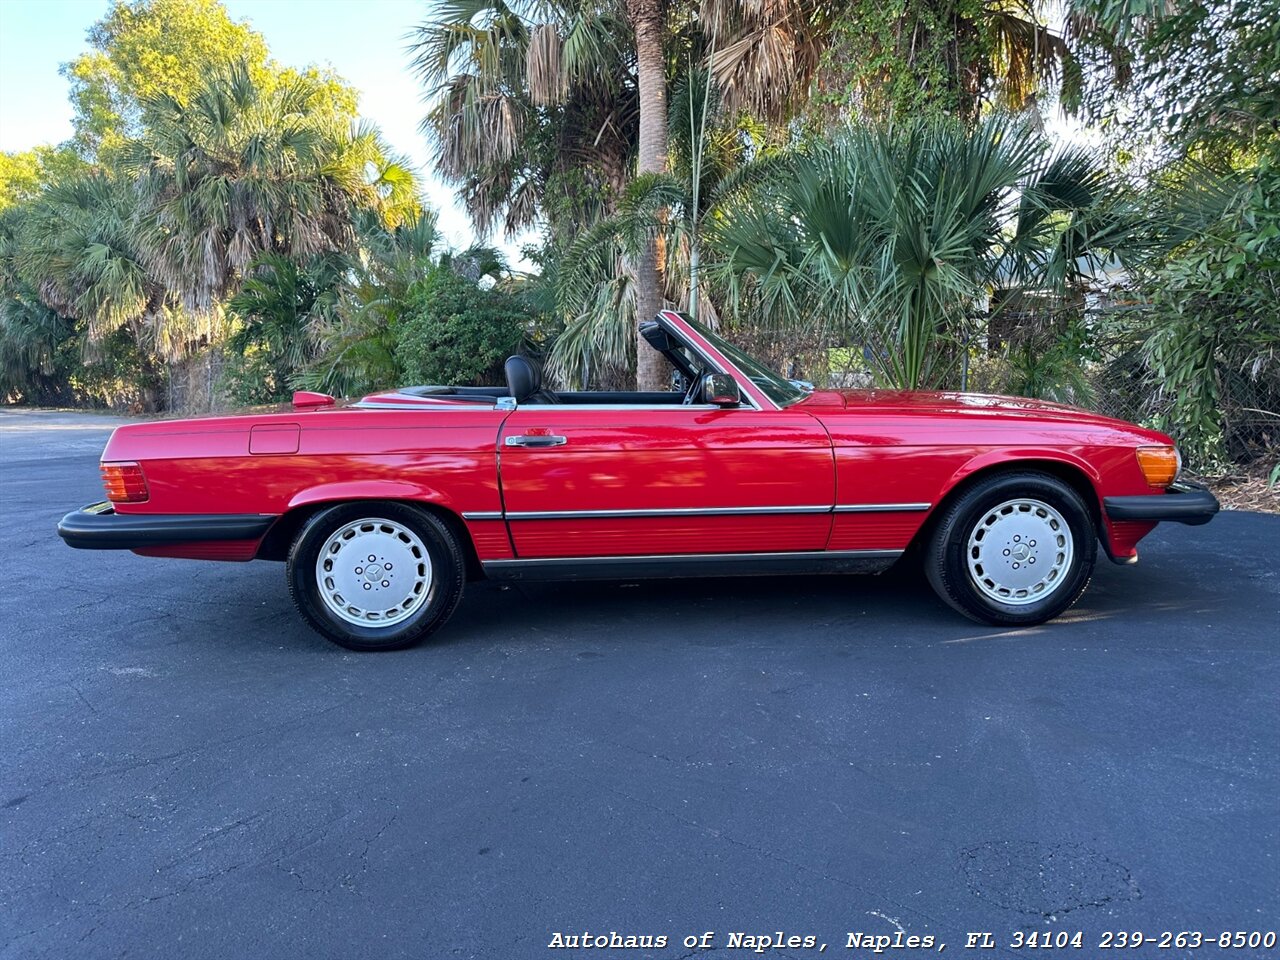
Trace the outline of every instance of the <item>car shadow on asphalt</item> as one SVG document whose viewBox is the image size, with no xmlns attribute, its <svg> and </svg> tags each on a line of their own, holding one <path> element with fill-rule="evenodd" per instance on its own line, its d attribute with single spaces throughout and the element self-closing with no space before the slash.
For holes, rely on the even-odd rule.
<svg viewBox="0 0 1280 960">
<path fill-rule="evenodd" d="M 1116 567 L 1100 556 L 1092 584 L 1075 607 L 1050 624 L 1024 628 L 994 627 L 969 621 L 935 596 L 919 568 L 908 560 L 880 576 L 835 575 L 626 581 L 469 583 L 458 610 L 446 625 L 418 649 L 423 655 L 446 648 L 482 652 L 514 645 L 540 649 L 584 642 L 647 645 L 660 642 L 685 646 L 830 644 L 832 638 L 873 645 L 906 642 L 925 645 L 1092 640 L 1103 634 L 1135 630 L 1150 638 L 1231 621 L 1246 625 L 1267 603 L 1251 593 L 1263 584 L 1246 569 L 1234 570 L 1226 559 L 1215 573 L 1237 586 L 1232 596 L 1194 573 L 1195 561 L 1173 551 L 1133 567 Z M 176 587 L 169 567 L 158 581 L 148 576 L 142 581 L 157 588 L 126 632 L 166 633 L 166 643 L 197 643 L 209 636 L 244 650 L 286 649 L 306 657 L 324 652 L 351 657 L 304 626 L 280 583 L 277 564 L 253 564 L 233 569 L 191 561 Z M 134 576 L 130 558 L 120 558 L 120 574 Z"/>
<path fill-rule="evenodd" d="M 918 569 L 907 564 L 878 576 L 816 576 L 584 582 L 472 583 L 452 620 L 427 646 L 481 643 L 494 637 L 539 639 L 548 642 L 623 635 L 632 640 L 679 631 L 689 644 L 732 642 L 749 634 L 755 643 L 769 637 L 783 637 L 788 644 L 834 629 L 846 634 L 855 632 L 873 642 L 877 637 L 914 638 L 916 642 L 941 643 L 1024 640 L 1051 634 L 1058 640 L 1083 627 L 1092 633 L 1116 629 L 1113 621 L 1150 627 L 1164 621 L 1183 623 L 1187 618 L 1220 611 L 1222 597 L 1187 581 L 1180 571 L 1113 567 L 1102 560 L 1089 589 L 1073 608 L 1049 624 L 1023 628 L 991 626 L 970 621 L 937 598 Z"/>
</svg>

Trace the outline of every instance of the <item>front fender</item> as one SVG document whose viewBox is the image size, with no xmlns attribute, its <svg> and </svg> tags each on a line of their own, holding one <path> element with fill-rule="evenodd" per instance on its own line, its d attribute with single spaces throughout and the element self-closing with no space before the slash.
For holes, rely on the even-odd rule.
<svg viewBox="0 0 1280 960">
<path fill-rule="evenodd" d="M 960 483 L 981 472 L 1002 466 L 1034 468 L 1039 463 L 1067 467 L 1086 479 L 1093 496 L 1093 503 L 1097 511 L 1099 537 L 1109 557 L 1116 563 L 1131 563 L 1137 560 L 1137 543 L 1155 527 L 1154 523 L 1116 521 L 1108 515 L 1103 502 L 1102 487 L 1107 476 L 1114 478 L 1117 472 L 1127 470 L 1133 458 L 1132 447 L 1115 447 L 1101 454 L 1096 449 L 1089 461 L 1065 449 L 1011 448 L 985 452 L 968 460 L 951 475 L 941 496 L 949 496 Z"/>
<path fill-rule="evenodd" d="M 1020 467 L 1033 465 L 1027 461 L 1049 462 L 1075 468 L 1089 480 L 1099 507 L 1101 502 L 1098 492 L 1098 485 L 1101 479 L 1101 473 L 1094 465 L 1082 457 L 1064 450 L 1028 447 L 1024 448 L 1003 448 L 987 451 L 970 458 L 955 470 L 944 485 L 942 496 L 949 495 L 956 486 L 973 475 L 992 468 L 1004 466 Z"/>
</svg>

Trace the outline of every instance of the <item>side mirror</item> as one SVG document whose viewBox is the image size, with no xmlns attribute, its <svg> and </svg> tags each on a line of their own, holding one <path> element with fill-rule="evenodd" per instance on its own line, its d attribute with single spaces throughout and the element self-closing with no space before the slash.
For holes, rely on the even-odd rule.
<svg viewBox="0 0 1280 960">
<path fill-rule="evenodd" d="M 723 408 L 738 407 L 741 403 L 741 395 L 739 385 L 733 377 L 722 373 L 708 373 L 703 377 L 702 388 L 703 402 Z"/>
</svg>

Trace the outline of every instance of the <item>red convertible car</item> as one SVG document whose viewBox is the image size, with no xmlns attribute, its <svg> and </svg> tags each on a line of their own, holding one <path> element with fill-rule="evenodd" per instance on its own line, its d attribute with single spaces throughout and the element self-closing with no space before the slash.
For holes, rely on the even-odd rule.
<svg viewBox="0 0 1280 960">
<path fill-rule="evenodd" d="M 713 332 L 677 313 L 665 312 L 641 328 L 646 342 L 668 359 L 684 388 L 666 392 L 555 392 L 543 387 L 537 366 L 518 356 L 506 361 L 506 387 L 412 386 L 341 404 L 322 394 L 299 393 L 285 411 L 123 425 L 114 432 L 101 459 L 108 501 L 67 514 L 57 531 L 74 548 L 131 550 L 145 556 L 286 561 L 288 589 L 304 619 L 333 642 L 359 651 L 401 648 L 422 640 L 446 622 L 470 579 L 619 579 L 703 575 L 882 572 L 913 547 L 940 598 L 970 618 L 994 624 L 1025 625 L 1046 621 L 1072 606 L 1090 580 L 1098 545 L 1118 564 L 1137 561 L 1137 544 L 1160 521 L 1207 523 L 1219 506 L 1207 490 L 1179 482 L 1180 456 L 1166 435 L 1068 406 L 1015 398 L 948 393 L 806 389 L 770 371 Z"/>
</svg>

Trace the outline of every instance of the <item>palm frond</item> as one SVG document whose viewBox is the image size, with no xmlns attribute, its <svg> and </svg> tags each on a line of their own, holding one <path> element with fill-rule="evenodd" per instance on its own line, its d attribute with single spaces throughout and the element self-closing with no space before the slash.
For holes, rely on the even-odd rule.
<svg viewBox="0 0 1280 960">
<path fill-rule="evenodd" d="M 1016 119 L 997 115 L 982 120 L 973 130 L 952 122 L 912 121 L 898 126 L 849 128 L 829 143 L 820 142 L 799 151 L 728 201 L 708 228 L 709 245 L 720 257 L 711 269 L 735 307 L 743 303 L 770 314 L 775 323 L 828 331 L 833 341 L 863 353 L 885 383 L 912 388 L 944 382 L 959 355 L 959 343 L 973 316 L 987 313 L 995 287 L 1016 282 L 1052 294 L 1078 278 L 1091 261 L 1100 262 L 1131 228 L 1123 210 L 1111 202 L 1118 192 L 1090 155 L 1076 151 L 1053 154 L 1039 134 Z"/>
</svg>

